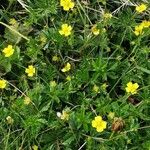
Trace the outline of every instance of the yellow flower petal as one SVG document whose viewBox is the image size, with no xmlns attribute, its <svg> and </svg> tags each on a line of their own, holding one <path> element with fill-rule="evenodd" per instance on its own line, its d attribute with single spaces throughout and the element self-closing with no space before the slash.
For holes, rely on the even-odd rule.
<svg viewBox="0 0 150 150">
<path fill-rule="evenodd" d="M 96 127 L 97 125 L 97 123 L 94 119 L 92 122 L 92 127 Z"/>
<path fill-rule="evenodd" d="M 101 119 L 103 118 L 100 116 L 98 116 L 96 117 L 95 118 L 92 122 L 92 127 L 96 128 L 97 133 L 98 132 L 101 132 L 106 128 L 107 122 Z"/>
<path fill-rule="evenodd" d="M 57 84 L 56 81 L 50 81 L 50 86 L 52 87 L 56 87 Z"/>
<path fill-rule="evenodd" d="M 27 73 L 29 77 L 32 77 L 35 73 L 35 68 L 31 65 L 29 65 L 28 68 L 25 69 L 25 73 Z"/>
<path fill-rule="evenodd" d="M 136 11 L 140 13 L 146 10 L 147 9 L 147 5 L 144 4 L 140 4 L 142 5 L 136 6 Z"/>
<path fill-rule="evenodd" d="M 7 83 L 7 81 L 2 79 L 1 81 L 0 79 L 0 88 L 3 89 L 6 87 Z"/>
<path fill-rule="evenodd" d="M 61 35 L 68 36 L 71 34 L 72 28 L 70 25 L 66 24 L 62 24 L 61 29 L 60 31 L 59 29 L 59 32 Z"/>
<path fill-rule="evenodd" d="M 104 129 L 102 127 L 98 127 L 96 128 L 97 132 L 102 132 Z"/>
<path fill-rule="evenodd" d="M 5 57 L 10 57 L 12 54 L 13 56 L 14 50 L 12 46 L 13 45 L 9 45 L 5 48 L 4 48 L 2 52 L 4 53 Z"/>
<path fill-rule="evenodd" d="M 134 83 L 130 82 L 128 84 L 127 82 L 127 87 L 125 89 L 127 93 L 136 94 L 137 92 L 137 90 L 139 86 L 137 83 L 132 84 Z"/>
<path fill-rule="evenodd" d="M 61 116 L 59 117 L 63 120 L 69 120 L 69 114 L 65 111 L 63 109 Z"/>
<path fill-rule="evenodd" d="M 101 121 L 101 125 L 103 129 L 105 129 L 107 125 L 107 122 L 105 121 Z"/>
<path fill-rule="evenodd" d="M 75 5 L 74 2 L 71 2 L 70 4 L 70 8 L 73 9 Z"/>
<path fill-rule="evenodd" d="M 92 33 L 97 36 L 98 34 L 99 36 L 100 31 L 97 27 L 97 25 L 94 25 L 91 29 Z"/>
<path fill-rule="evenodd" d="M 127 87 L 131 87 L 132 86 L 132 82 L 128 82 L 130 83 L 127 83 Z"/>
<path fill-rule="evenodd" d="M 97 121 L 102 121 L 102 117 L 100 116 L 96 116 L 95 119 Z"/>
<path fill-rule="evenodd" d="M 68 72 L 71 68 L 71 64 L 69 63 L 67 63 L 65 67 L 62 69 L 60 70 L 63 72 Z"/>
<path fill-rule="evenodd" d="M 72 10 L 75 5 L 75 3 L 70 0 L 60 0 L 60 6 L 64 7 L 63 8 L 63 10 L 68 11 L 69 11 L 71 8 Z"/>
<path fill-rule="evenodd" d="M 134 89 L 136 89 L 140 86 L 136 83 L 134 83 L 133 86 Z"/>
<path fill-rule="evenodd" d="M 25 105 L 29 105 L 31 103 L 31 99 L 29 97 L 25 97 L 24 102 Z"/>
<path fill-rule="evenodd" d="M 32 149 L 34 150 L 38 150 L 38 146 L 37 145 L 33 145 L 35 146 L 32 146 Z"/>
</svg>

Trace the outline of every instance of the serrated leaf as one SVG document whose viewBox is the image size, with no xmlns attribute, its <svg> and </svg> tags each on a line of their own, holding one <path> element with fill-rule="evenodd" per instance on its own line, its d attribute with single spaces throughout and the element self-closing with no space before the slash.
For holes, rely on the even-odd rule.
<svg viewBox="0 0 150 150">
<path fill-rule="evenodd" d="M 50 102 L 40 110 L 41 113 L 47 111 L 50 107 L 51 102 Z"/>
</svg>

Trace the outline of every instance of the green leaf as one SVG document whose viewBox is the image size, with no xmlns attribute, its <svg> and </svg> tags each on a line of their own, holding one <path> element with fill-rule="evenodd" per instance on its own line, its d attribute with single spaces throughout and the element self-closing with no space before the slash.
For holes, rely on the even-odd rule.
<svg viewBox="0 0 150 150">
<path fill-rule="evenodd" d="M 43 107 L 40 111 L 41 113 L 47 111 L 50 107 L 51 102 L 48 103 L 48 104 Z"/>
<path fill-rule="evenodd" d="M 148 74 L 150 74 L 150 70 L 147 69 L 139 66 L 136 67 L 136 68 Z"/>
</svg>

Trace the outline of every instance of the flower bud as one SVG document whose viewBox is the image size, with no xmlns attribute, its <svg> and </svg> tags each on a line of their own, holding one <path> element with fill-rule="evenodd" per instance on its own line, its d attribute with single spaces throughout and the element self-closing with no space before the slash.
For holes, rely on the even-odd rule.
<svg viewBox="0 0 150 150">
<path fill-rule="evenodd" d="M 7 116 L 6 119 L 8 124 L 13 124 L 14 120 L 11 116 Z"/>
<path fill-rule="evenodd" d="M 124 126 L 124 121 L 120 116 L 119 118 L 115 117 L 113 122 L 112 125 L 112 131 L 116 131 L 115 132 L 122 130 Z"/>
</svg>

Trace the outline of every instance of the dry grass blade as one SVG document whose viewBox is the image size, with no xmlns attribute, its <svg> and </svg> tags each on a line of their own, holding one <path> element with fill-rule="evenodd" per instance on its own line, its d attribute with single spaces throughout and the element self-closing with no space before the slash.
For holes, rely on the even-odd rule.
<svg viewBox="0 0 150 150">
<path fill-rule="evenodd" d="M 26 3 L 22 0 L 17 0 L 20 4 L 26 11 L 30 12 L 28 8 L 29 6 L 25 4 Z"/>
<path fill-rule="evenodd" d="M 129 0 L 122 0 L 120 1 L 113 1 L 117 4 L 121 4 L 121 6 L 120 6 L 115 10 L 111 13 L 113 14 L 117 14 L 118 13 L 123 9 L 128 6 L 134 6 L 138 5 L 134 3 Z"/>
</svg>

